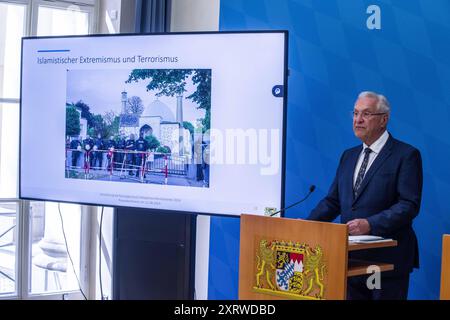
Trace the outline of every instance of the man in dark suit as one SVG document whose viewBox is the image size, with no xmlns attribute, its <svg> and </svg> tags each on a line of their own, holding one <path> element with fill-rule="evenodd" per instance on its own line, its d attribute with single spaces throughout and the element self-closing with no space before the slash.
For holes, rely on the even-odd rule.
<svg viewBox="0 0 450 320">
<path fill-rule="evenodd" d="M 407 299 L 410 272 L 419 265 L 417 238 L 411 224 L 419 212 L 421 200 L 423 173 L 420 151 L 410 145 L 395 139 L 386 130 L 390 114 L 390 105 L 384 96 L 371 92 L 362 92 L 355 103 L 353 113 L 353 129 L 356 136 L 362 141 L 363 145 L 348 149 L 342 154 L 336 174 L 328 194 L 311 212 L 307 219 L 321 221 L 332 221 L 340 214 L 341 222 L 348 224 L 349 235 L 375 235 L 398 240 L 398 246 L 386 248 L 356 251 L 351 253 L 350 258 L 376 262 L 385 262 L 394 264 L 394 271 L 381 272 L 381 289 L 370 289 L 367 283 L 368 276 L 349 277 L 347 291 L 347 299 Z"/>
</svg>

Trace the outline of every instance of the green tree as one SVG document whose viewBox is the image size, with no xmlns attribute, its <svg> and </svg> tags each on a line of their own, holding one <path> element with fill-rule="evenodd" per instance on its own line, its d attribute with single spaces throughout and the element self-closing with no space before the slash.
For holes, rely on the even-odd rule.
<svg viewBox="0 0 450 320">
<path fill-rule="evenodd" d="M 89 105 L 88 105 L 81 100 L 79 100 L 76 104 L 75 102 L 75 107 L 76 107 L 81 110 L 81 118 L 83 118 L 87 120 L 87 126 L 89 127 L 93 127 L 92 118 L 93 116 L 91 112 L 90 113 L 90 109 Z"/>
<path fill-rule="evenodd" d="M 119 127 L 120 117 L 115 114 L 113 110 L 106 112 L 103 116 L 103 120 L 105 124 L 105 129 L 106 133 L 104 137 L 111 137 L 117 135 L 119 132 Z"/>
<path fill-rule="evenodd" d="M 194 133 L 194 126 L 192 125 L 193 124 L 187 121 L 183 121 L 183 125 L 184 129 L 190 130 L 189 131 L 192 136 Z"/>
<path fill-rule="evenodd" d="M 127 83 L 136 82 L 143 80 L 150 79 L 150 81 L 146 87 L 148 92 L 149 91 L 157 90 L 156 96 L 174 96 L 183 94 L 187 90 L 185 89 L 187 79 L 192 75 L 192 81 L 195 86 L 196 84 L 196 91 L 185 98 L 190 99 L 198 105 L 197 108 L 205 110 L 205 118 L 202 119 L 203 126 L 205 131 L 210 129 L 211 90 L 211 69 L 134 69 L 129 76 Z"/>
<path fill-rule="evenodd" d="M 186 98 L 191 99 L 198 104 L 200 109 L 204 109 L 207 111 L 209 111 L 211 107 L 211 69 L 194 69 L 194 73 L 192 77 L 193 84 L 197 86 L 197 90 Z"/>
<path fill-rule="evenodd" d="M 159 91 L 155 96 L 171 96 L 180 95 L 185 92 L 186 80 L 192 72 L 192 69 L 134 69 L 129 76 L 127 83 L 136 82 L 140 80 L 150 79 L 150 81 L 146 88 L 147 88 L 147 91 L 157 90 Z"/>
<path fill-rule="evenodd" d="M 87 131 L 87 135 L 89 135 L 91 137 L 95 137 L 95 132 L 94 128 L 90 127 L 92 128 L 88 128 Z"/>
<path fill-rule="evenodd" d="M 109 127 L 109 132 L 110 132 L 109 136 L 114 136 L 118 134 L 119 134 L 119 130 L 120 118 L 119 116 L 115 116 L 114 120 Z"/>
<path fill-rule="evenodd" d="M 210 110 L 207 110 L 205 114 L 205 117 L 200 119 L 202 124 L 202 132 L 204 133 L 208 130 L 210 129 Z"/>
<path fill-rule="evenodd" d="M 150 150 L 153 150 L 159 147 L 160 146 L 160 142 L 159 141 L 156 137 L 152 135 L 149 135 L 145 137 L 145 139 L 147 142 Z"/>
<path fill-rule="evenodd" d="M 141 98 L 137 96 L 133 96 L 129 98 L 128 98 L 125 112 L 128 114 L 133 114 L 137 116 L 140 116 L 144 110 L 144 108 L 143 103 Z"/>
<path fill-rule="evenodd" d="M 73 105 L 68 106 L 70 107 L 66 107 L 66 136 L 77 136 L 79 135 L 81 130 L 80 119 L 80 114 Z"/>
<path fill-rule="evenodd" d="M 106 137 L 107 134 L 106 125 L 104 121 L 102 116 L 98 114 L 92 116 L 92 124 L 91 128 L 93 128 L 93 132 L 96 137 L 99 133 L 102 137 Z"/>
<path fill-rule="evenodd" d="M 156 152 L 161 153 L 170 153 L 170 148 L 166 146 L 159 146 L 156 150 Z"/>
</svg>

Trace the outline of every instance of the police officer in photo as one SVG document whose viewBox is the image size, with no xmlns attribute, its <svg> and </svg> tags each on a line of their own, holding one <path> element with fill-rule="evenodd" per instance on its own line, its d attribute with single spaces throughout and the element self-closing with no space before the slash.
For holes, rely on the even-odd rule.
<svg viewBox="0 0 450 320">
<path fill-rule="evenodd" d="M 129 175 L 133 175 L 134 154 L 134 152 L 136 149 L 136 144 L 134 136 L 134 134 L 130 134 L 130 136 L 128 140 L 126 141 L 125 146 L 125 150 L 127 151 L 126 158 L 126 162 L 127 166 L 125 166 L 129 168 Z"/>
<path fill-rule="evenodd" d="M 136 149 L 139 153 L 136 154 L 135 161 L 135 165 L 136 165 L 138 169 L 136 172 L 136 177 L 139 177 L 139 173 L 142 166 L 145 166 L 146 157 L 146 153 L 145 153 L 148 149 L 148 144 L 147 140 L 143 138 L 143 133 L 141 132 L 138 140 L 136 140 Z M 145 178 L 145 170 L 143 174 Z"/>
<path fill-rule="evenodd" d="M 91 161 L 91 165 L 92 167 L 102 169 L 103 158 L 103 154 L 102 150 L 104 149 L 103 142 L 102 138 L 100 132 L 95 139 L 93 149 L 94 151 L 92 155 Z"/>
<path fill-rule="evenodd" d="M 105 145 L 107 149 L 108 150 L 107 155 L 108 170 L 112 170 L 114 167 L 114 162 L 116 157 L 114 153 L 116 148 L 116 142 L 113 138 L 112 135 L 105 143 Z"/>
<path fill-rule="evenodd" d="M 120 169 L 122 165 L 124 158 L 124 152 L 123 152 L 125 149 L 125 140 L 123 136 L 119 136 L 116 143 L 116 148 L 117 152 L 115 158 L 116 164 L 116 168 Z"/>
<path fill-rule="evenodd" d="M 205 187 L 209 187 L 209 178 L 210 166 L 209 168 L 210 162 L 210 155 L 209 140 L 205 141 L 203 141 L 202 146 L 202 159 L 203 173 L 204 185 Z"/>
<path fill-rule="evenodd" d="M 91 164 L 90 160 L 92 157 L 92 151 L 94 146 L 94 142 L 92 138 L 88 135 L 87 135 L 85 139 L 83 141 L 83 149 L 85 153 L 85 167 L 89 161 L 89 165 Z"/>
<path fill-rule="evenodd" d="M 73 168 L 77 167 L 79 157 L 81 153 L 81 143 L 79 139 L 79 137 L 73 137 L 69 147 L 71 149 L 72 165 Z"/>
</svg>

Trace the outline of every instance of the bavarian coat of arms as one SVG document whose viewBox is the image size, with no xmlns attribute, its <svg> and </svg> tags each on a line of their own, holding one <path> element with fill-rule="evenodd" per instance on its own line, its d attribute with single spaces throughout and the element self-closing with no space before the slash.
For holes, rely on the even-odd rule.
<svg viewBox="0 0 450 320">
<path fill-rule="evenodd" d="M 256 255 L 255 282 L 253 290 L 260 293 L 273 294 L 290 298 L 305 299 L 323 299 L 326 286 L 326 267 L 324 259 L 324 255 L 320 246 L 313 248 L 306 244 L 273 240 L 269 241 L 262 239 L 259 243 Z"/>
</svg>

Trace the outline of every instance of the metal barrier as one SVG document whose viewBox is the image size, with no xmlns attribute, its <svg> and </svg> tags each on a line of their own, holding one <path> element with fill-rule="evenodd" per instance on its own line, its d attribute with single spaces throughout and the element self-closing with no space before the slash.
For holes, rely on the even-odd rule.
<svg viewBox="0 0 450 320">
<path fill-rule="evenodd" d="M 186 175 L 187 173 L 186 164 L 187 166 L 186 158 L 172 155 L 157 154 L 152 162 L 147 159 L 147 168 L 149 172 L 161 172 L 165 170 L 167 165 L 168 174 L 181 175 Z"/>
<path fill-rule="evenodd" d="M 158 173 L 163 174 L 167 177 L 168 175 L 187 176 L 187 158 L 169 154 L 150 152 L 119 150 L 95 150 L 89 151 L 73 149 L 66 149 L 66 170 L 84 170 L 85 178 L 89 178 L 93 171 L 103 171 L 111 176 L 128 177 L 127 173 L 133 172 L 133 177 L 139 170 L 138 179 L 144 181 L 146 173 Z M 82 166 L 73 166 L 73 152 L 79 152 L 76 162 L 80 162 L 79 158 L 83 159 Z M 102 154 L 100 155 L 102 166 L 96 166 L 99 161 L 98 153 Z M 70 154 L 70 163 L 68 163 L 68 154 Z M 139 160 L 139 164 L 135 163 Z"/>
</svg>

